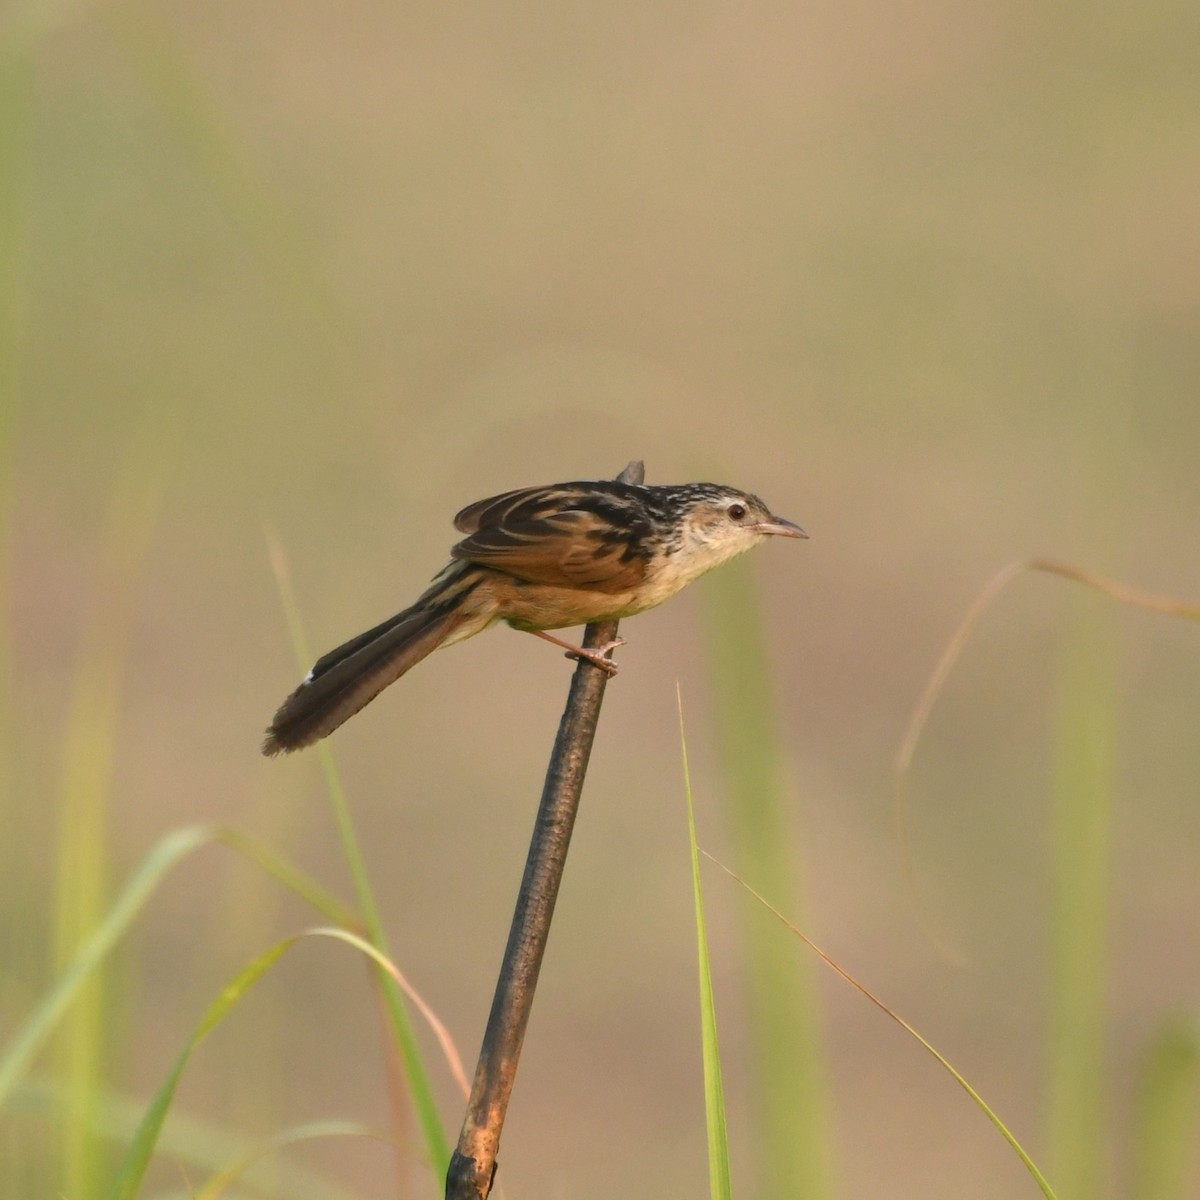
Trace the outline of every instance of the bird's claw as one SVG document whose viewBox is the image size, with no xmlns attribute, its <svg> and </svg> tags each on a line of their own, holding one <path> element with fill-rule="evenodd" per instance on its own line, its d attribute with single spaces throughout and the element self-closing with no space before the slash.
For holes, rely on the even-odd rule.
<svg viewBox="0 0 1200 1200">
<path fill-rule="evenodd" d="M 626 639 L 618 638 L 609 641 L 602 646 L 594 649 L 579 648 L 568 651 L 565 656 L 569 658 L 586 661 L 606 672 L 611 677 L 618 673 L 618 665 L 610 656 L 614 650 L 626 644 Z"/>
</svg>

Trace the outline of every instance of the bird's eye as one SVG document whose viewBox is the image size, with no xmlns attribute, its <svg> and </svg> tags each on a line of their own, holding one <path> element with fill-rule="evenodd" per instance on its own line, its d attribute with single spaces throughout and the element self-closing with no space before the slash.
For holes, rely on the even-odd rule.
<svg viewBox="0 0 1200 1200">
<path fill-rule="evenodd" d="M 733 503 L 727 510 L 728 516 L 735 521 L 740 521 L 746 516 L 746 507 L 739 503 Z"/>
</svg>

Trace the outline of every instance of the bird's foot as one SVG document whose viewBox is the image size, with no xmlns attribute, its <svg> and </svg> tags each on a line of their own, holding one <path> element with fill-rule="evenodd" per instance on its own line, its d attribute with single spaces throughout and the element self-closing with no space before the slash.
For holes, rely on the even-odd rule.
<svg viewBox="0 0 1200 1200">
<path fill-rule="evenodd" d="M 536 636 L 566 650 L 566 657 L 586 661 L 604 671 L 611 677 L 617 673 L 619 667 L 610 657 L 612 651 L 626 643 L 625 639 L 619 638 L 611 640 L 604 645 L 594 649 L 584 648 L 562 640 L 543 630 L 529 630 Z"/>
<path fill-rule="evenodd" d="M 618 665 L 611 657 L 612 651 L 628 643 L 622 638 L 616 638 L 595 649 L 588 649 L 581 647 L 575 647 L 567 650 L 566 657 L 586 661 L 603 670 L 611 677 L 618 673 Z"/>
</svg>

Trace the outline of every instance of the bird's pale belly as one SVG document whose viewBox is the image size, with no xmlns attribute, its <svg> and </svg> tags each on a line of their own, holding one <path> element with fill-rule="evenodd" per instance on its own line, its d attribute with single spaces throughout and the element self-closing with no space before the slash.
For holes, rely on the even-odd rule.
<svg viewBox="0 0 1200 1200">
<path fill-rule="evenodd" d="M 499 616 L 514 628 L 525 630 L 549 630 L 629 617 L 662 603 L 689 582 L 689 577 L 677 577 L 675 573 L 659 572 L 656 578 L 642 581 L 636 588 L 612 592 L 517 581 L 501 606 Z"/>
<path fill-rule="evenodd" d="M 641 597 L 633 592 L 610 593 L 558 587 L 541 583 L 518 584 L 513 590 L 512 603 L 502 606 L 500 617 L 517 630 L 548 630 L 580 625 L 603 620 L 618 619 L 642 611 L 647 605 L 640 603 Z"/>
</svg>

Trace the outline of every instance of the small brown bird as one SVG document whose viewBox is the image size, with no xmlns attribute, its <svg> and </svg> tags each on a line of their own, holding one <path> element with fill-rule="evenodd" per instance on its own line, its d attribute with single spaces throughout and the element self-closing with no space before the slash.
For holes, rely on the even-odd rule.
<svg viewBox="0 0 1200 1200">
<path fill-rule="evenodd" d="M 773 515 L 759 498 L 734 488 L 708 483 L 654 487 L 609 479 L 519 489 L 472 504 L 458 513 L 453 523 L 466 537 L 451 549 L 452 560 L 412 606 L 324 655 L 276 713 L 261 749 L 267 756 L 300 749 L 328 735 L 434 649 L 468 638 L 500 621 L 543 638 L 613 674 L 617 665 L 607 656 L 620 641 L 599 650 L 585 650 L 551 636 L 547 630 L 630 616 L 660 604 L 705 572 L 746 551 L 767 536 L 808 537 L 798 525 Z"/>
</svg>

